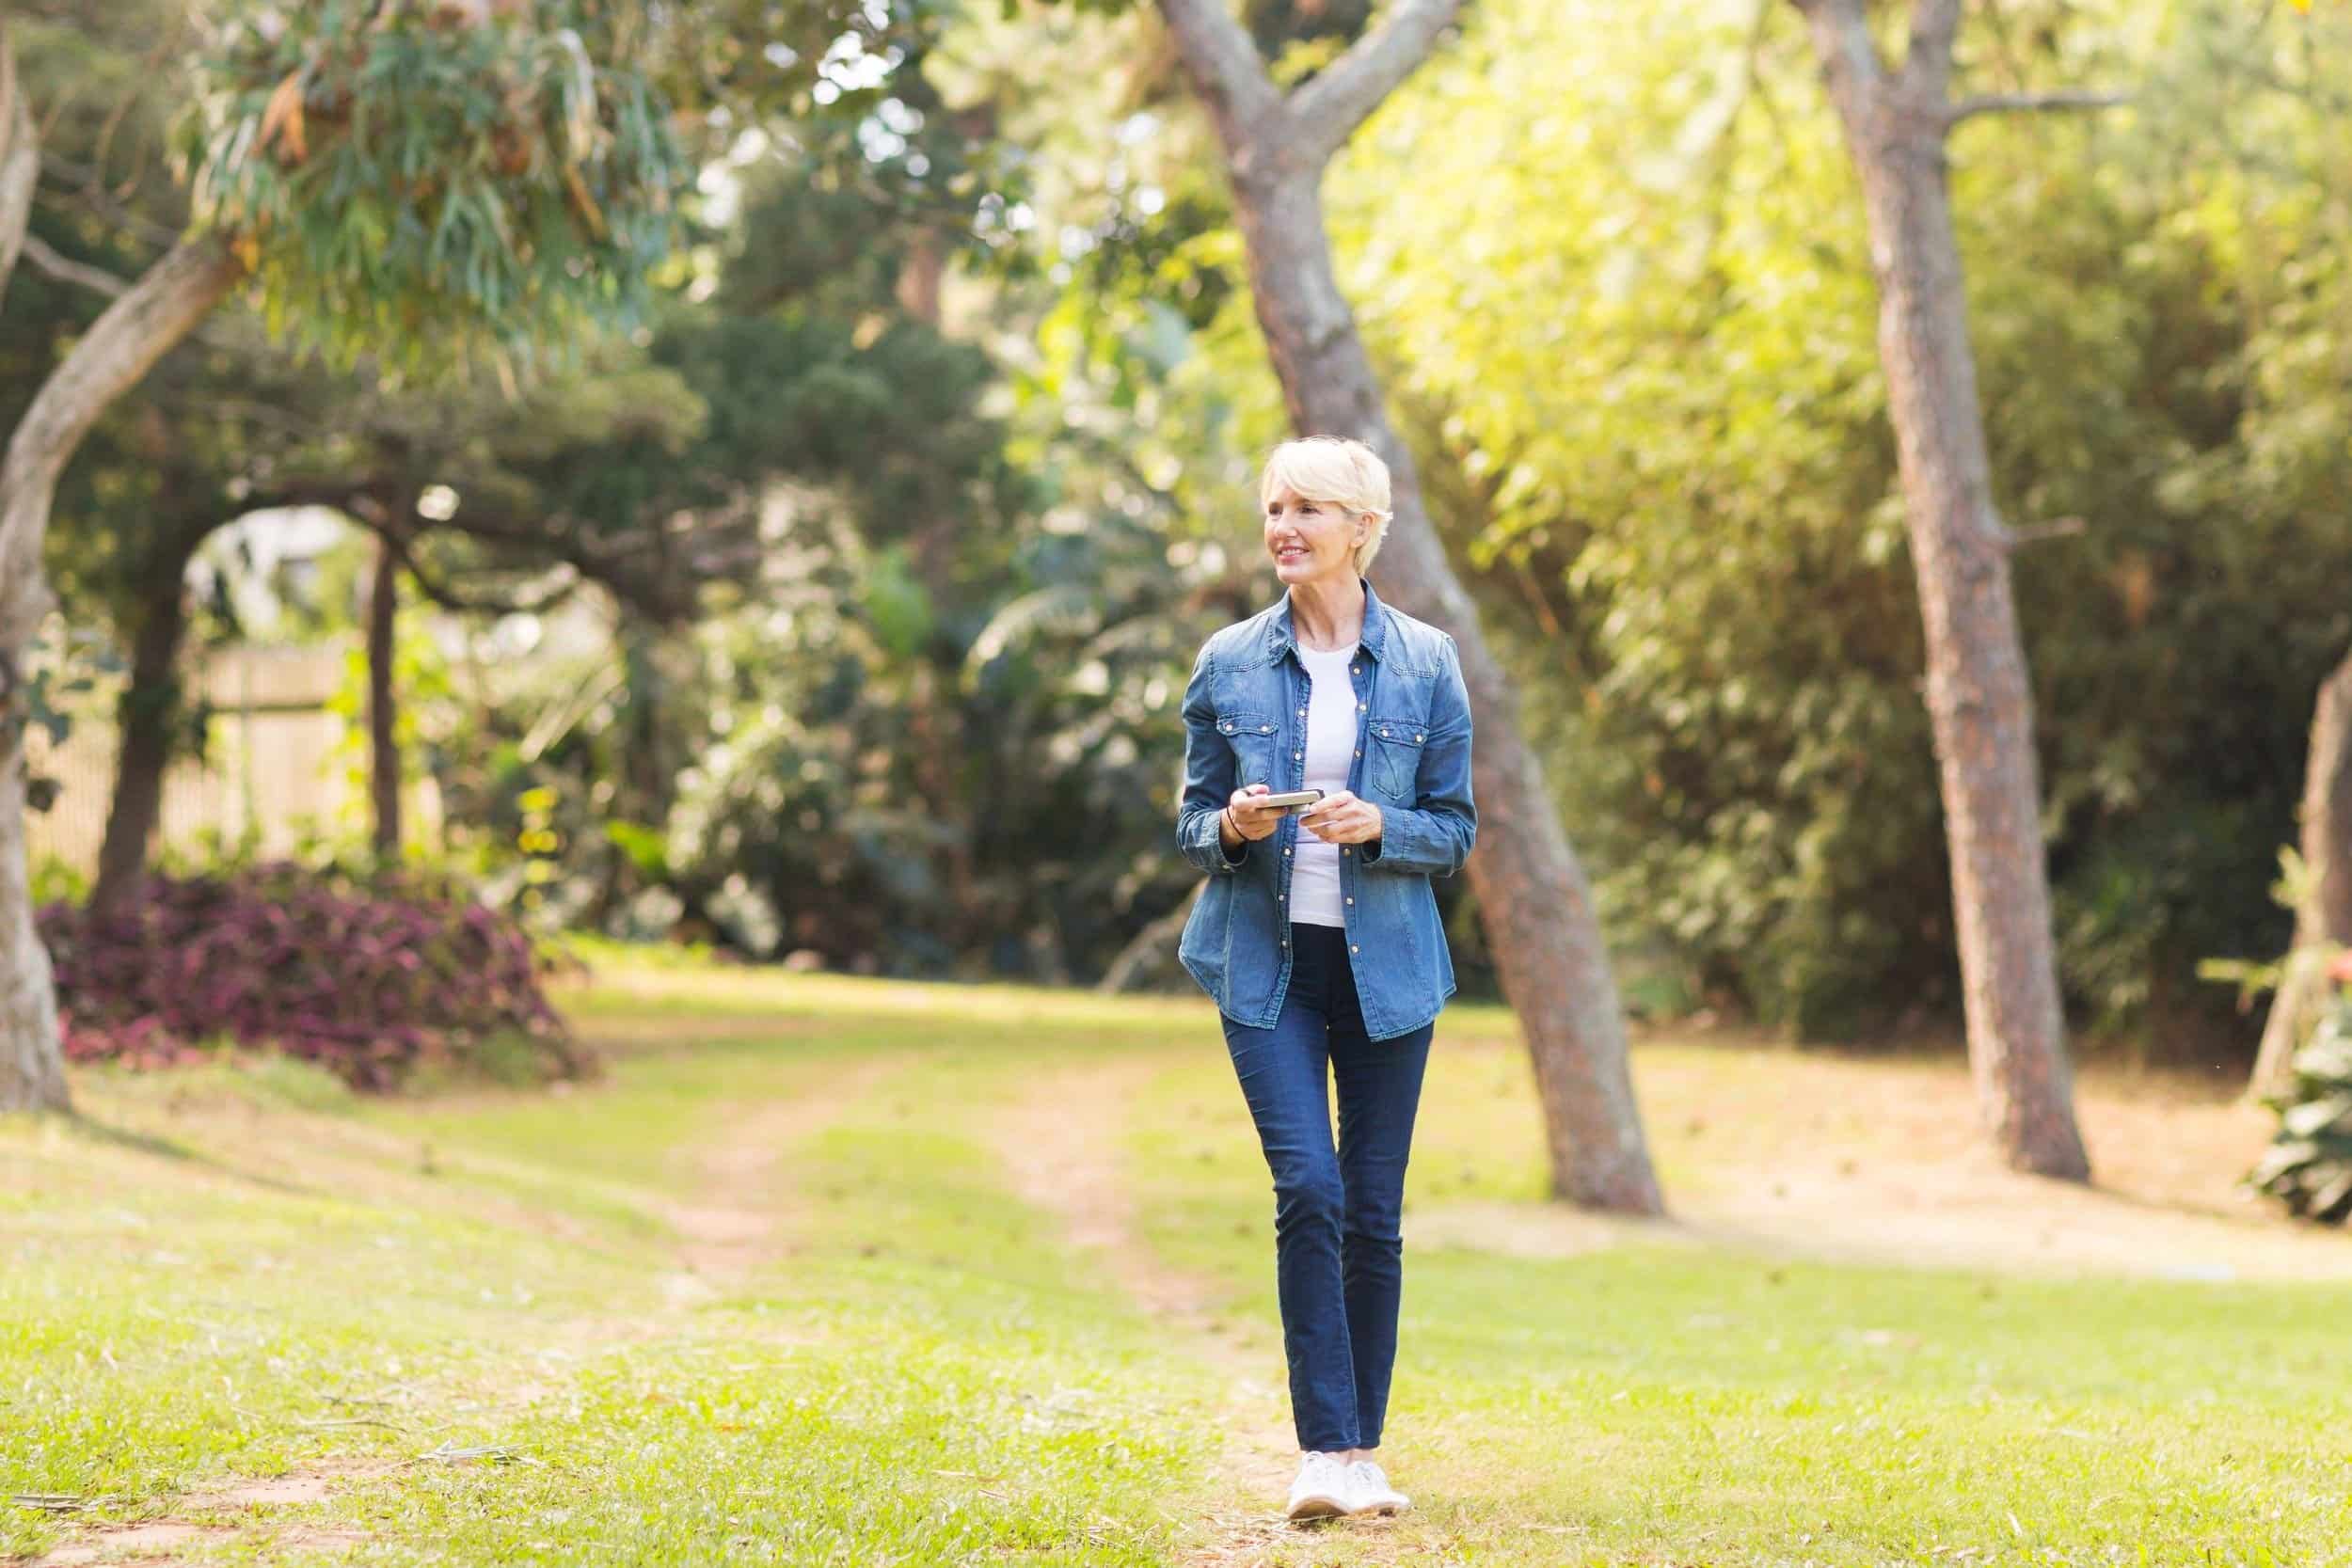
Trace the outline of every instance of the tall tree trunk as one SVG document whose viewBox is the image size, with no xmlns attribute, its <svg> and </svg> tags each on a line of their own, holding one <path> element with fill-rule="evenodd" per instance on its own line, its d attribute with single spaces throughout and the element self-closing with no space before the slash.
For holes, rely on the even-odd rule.
<svg viewBox="0 0 2352 1568">
<path fill-rule="evenodd" d="M 398 859 L 402 839 L 401 804 L 402 766 L 396 725 L 394 666 L 399 563 L 393 546 L 381 540 L 371 580 L 366 630 L 373 843 L 379 859 L 389 862 Z"/>
<path fill-rule="evenodd" d="M 1552 1194 L 1588 1207 L 1644 1214 L 1663 1208 L 1630 1082 L 1622 1008 L 1587 882 L 1520 729 L 1516 699 L 1486 645 L 1472 604 L 1454 574 L 1422 500 L 1415 464 L 1391 421 L 1358 328 L 1335 277 L 1320 200 L 1321 177 L 1330 156 L 1393 87 L 1418 67 L 1460 0 L 1406 0 L 1336 63 L 1286 96 L 1274 89 L 1249 39 L 1217 0 L 1159 0 L 1194 87 L 1209 111 L 1224 146 L 1258 316 L 1296 431 L 1353 436 L 1375 448 L 1391 469 L 1393 516 L 1379 562 L 1385 594 L 1456 638 L 1477 733 L 1473 769 L 1484 847 L 1468 866 L 1505 993 L 1521 1022 L 1545 1114 Z"/>
<path fill-rule="evenodd" d="M 1960 113 L 1947 97 L 1959 0 L 1919 0 L 1904 66 L 1892 72 L 1881 63 L 1860 0 L 1801 0 L 1864 195 L 1881 304 L 1879 334 L 1925 631 L 1927 687 L 1952 870 L 1969 1053 L 1979 1110 L 2011 1167 L 2046 1176 L 2087 1180 L 2090 1163 L 2076 1126 L 2052 936 L 2028 675 L 2013 604 L 2009 557 L 2015 539 L 1995 513 L 1947 185 L 1945 139 Z"/>
<path fill-rule="evenodd" d="M 41 385 L 9 437 L 0 467 L 0 1111 L 68 1107 L 52 971 L 35 924 L 26 862 L 24 661 L 50 597 L 40 566 L 55 484 L 92 422 L 212 309 L 234 284 L 240 270 L 224 244 L 208 239 L 178 245 L 103 313 Z M 39 157 L 35 130 L 17 80 L 10 39 L 0 29 L 0 289 L 22 249 Z"/>
<path fill-rule="evenodd" d="M 2352 945 L 2352 657 L 2347 657 L 2322 685 L 2315 705 L 2299 818 L 2300 853 L 2311 880 L 2297 907 L 2294 937 L 2279 990 L 2272 1004 L 2248 1092 L 2255 1098 L 2276 1093 L 2289 1085 L 2293 1056 L 2329 988 L 2325 966 L 2329 947 Z"/>
<path fill-rule="evenodd" d="M 119 752 L 116 777 L 90 902 L 99 909 L 113 909 L 133 895 L 146 874 L 149 852 L 160 816 L 165 774 L 170 759 L 172 733 L 184 708 L 177 664 L 185 626 L 183 578 L 189 552 L 178 549 L 148 580 L 146 598 L 133 640 L 130 683 L 118 704 Z"/>
</svg>

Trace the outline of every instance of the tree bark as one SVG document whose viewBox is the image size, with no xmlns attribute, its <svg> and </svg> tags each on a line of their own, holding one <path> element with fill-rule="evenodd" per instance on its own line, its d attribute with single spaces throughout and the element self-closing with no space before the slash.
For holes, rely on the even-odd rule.
<svg viewBox="0 0 2352 1568">
<path fill-rule="evenodd" d="M 2296 910 L 2295 932 L 2279 990 L 2271 1006 L 2248 1092 L 2255 1099 L 2283 1091 L 2292 1080 L 2292 1059 L 2329 988 L 2326 971 L 2329 949 L 2352 944 L 2352 657 L 2347 657 L 2322 685 L 2315 705 L 2299 819 L 2299 850 L 2311 881 Z"/>
<path fill-rule="evenodd" d="M 183 690 L 177 666 L 186 624 L 183 578 L 189 551 L 178 550 L 157 565 L 133 641 L 130 685 L 118 705 L 119 752 L 115 783 L 90 903 L 99 909 L 114 909 L 134 896 L 147 871 L 149 852 L 160 815 L 165 774 L 171 758 L 171 734 L 183 711 Z"/>
<path fill-rule="evenodd" d="M 1881 308 L 1878 332 L 1926 637 L 1927 688 L 1952 870 L 1969 1054 L 1979 1111 L 2012 1169 L 2087 1180 L 2090 1163 L 2076 1125 L 2052 937 L 2029 683 L 2011 591 L 2010 555 L 2014 539 L 1995 512 L 1948 191 L 1946 139 L 1956 116 L 1947 95 L 1958 0 L 1918 0 L 1904 64 L 1891 72 L 1881 61 L 1859 0 L 1795 0 L 1810 21 L 1813 42 L 1863 190 Z"/>
<path fill-rule="evenodd" d="M 373 844 L 379 860 L 396 861 L 402 843 L 401 800 L 402 768 L 396 723 L 394 665 L 399 562 L 393 545 L 379 538 L 377 558 L 371 578 L 366 634 L 371 782 L 373 826 Z"/>
<path fill-rule="evenodd" d="M 23 676 L 25 655 L 50 599 L 40 569 L 43 538 L 57 480 L 92 422 L 211 310 L 235 283 L 240 269 L 224 245 L 205 239 L 178 245 L 99 317 L 40 386 L 9 437 L 0 467 L 0 1110 L 69 1109 L 52 970 L 35 923 L 26 861 L 24 736 L 27 707 Z M 23 250 L 39 153 L 36 130 L 18 81 L 10 39 L 0 29 L 0 286 Z"/>
<path fill-rule="evenodd" d="M 0 134 L 6 136 L 5 150 L 0 150 L 0 289 L 4 289 L 23 250 L 28 230 L 31 203 L 39 174 L 40 150 L 38 135 L 22 87 L 5 16 L 0 18 Z"/>
<path fill-rule="evenodd" d="M 1391 471 L 1393 515 L 1377 566 L 1384 594 L 1456 639 L 1475 723 L 1474 786 L 1480 807 L 1482 849 L 1467 864 L 1504 990 L 1521 1022 L 1545 1117 L 1552 1195 L 1590 1208 L 1647 1214 L 1663 1209 L 1629 1077 L 1623 1013 L 1587 881 L 1520 729 L 1516 699 L 1486 644 L 1471 601 L 1454 574 L 1422 503 L 1415 463 L 1389 418 L 1374 371 L 1332 264 L 1319 194 L 1324 167 L 1353 130 L 1420 63 L 1458 8 L 1458 0 L 1407 0 L 1329 68 L 1285 98 L 1272 87 L 1249 40 L 1218 0 L 1159 0 L 1191 81 L 1222 139 L 1258 316 L 1295 430 L 1359 438 L 1379 453 Z"/>
</svg>

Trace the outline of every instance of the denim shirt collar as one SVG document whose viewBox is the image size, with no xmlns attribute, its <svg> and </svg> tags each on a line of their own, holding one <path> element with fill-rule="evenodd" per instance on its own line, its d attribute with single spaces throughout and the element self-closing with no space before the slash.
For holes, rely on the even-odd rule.
<svg viewBox="0 0 2352 1568">
<path fill-rule="evenodd" d="M 1387 629 L 1387 620 L 1382 604 L 1368 578 L 1361 578 L 1365 600 L 1359 645 L 1375 660 L 1381 658 Z M 1291 597 L 1287 590 L 1273 608 L 1267 625 L 1265 650 L 1268 659 L 1276 659 L 1284 650 L 1296 651 Z"/>
</svg>

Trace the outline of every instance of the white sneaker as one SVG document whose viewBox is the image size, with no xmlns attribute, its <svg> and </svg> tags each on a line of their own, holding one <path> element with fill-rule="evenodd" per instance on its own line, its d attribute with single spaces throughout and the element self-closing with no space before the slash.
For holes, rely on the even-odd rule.
<svg viewBox="0 0 2352 1568">
<path fill-rule="evenodd" d="M 1289 1497 L 1286 1515 L 1293 1520 L 1336 1517 L 1357 1512 L 1358 1503 L 1352 1468 L 1334 1452 L 1306 1451 Z"/>
<path fill-rule="evenodd" d="M 1410 1511 L 1410 1498 L 1391 1487 L 1380 1466 L 1370 1459 L 1359 1458 L 1348 1466 L 1357 1498 L 1356 1512 L 1381 1514 L 1395 1514 Z"/>
</svg>

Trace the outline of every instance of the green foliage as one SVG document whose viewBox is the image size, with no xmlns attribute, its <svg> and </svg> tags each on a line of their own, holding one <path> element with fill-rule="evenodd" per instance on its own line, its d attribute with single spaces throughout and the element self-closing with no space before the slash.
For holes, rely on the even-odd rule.
<svg viewBox="0 0 2352 1568">
<path fill-rule="evenodd" d="M 412 372 L 444 370 L 468 354 L 552 342 L 585 321 L 627 316 L 643 304 L 648 273 L 674 243 L 676 195 L 689 175 L 662 101 L 628 60 L 629 8 L 575 0 L 540 0 L 473 22 L 451 7 L 337 0 L 284 8 L 250 0 L 232 8 L 199 62 L 200 98 L 182 138 L 199 222 L 227 235 L 253 263 L 273 328 L 289 326 L 344 364 L 365 350 Z"/>
<path fill-rule="evenodd" d="M 1500 1 L 1375 119 L 1333 181 L 1345 284 L 1420 435 L 1425 470 L 1459 474 L 1439 525 L 1473 565 L 1542 567 L 1549 627 L 1506 604 L 1497 621 L 1616 940 L 1682 951 L 1704 985 L 1801 1034 L 1847 1033 L 1957 1002 L 1938 785 L 1922 700 L 1919 619 L 1873 330 L 1878 310 L 1857 193 L 1796 13 L 1731 3 L 1678 11 Z M 2016 526 L 2081 520 L 2014 557 L 2032 676 L 2063 980 L 2077 1018 L 2109 1029 L 2137 1023 L 2198 957 L 2284 940 L 2263 882 L 2292 816 L 2312 690 L 2352 632 L 2352 535 L 2339 498 L 2352 488 L 2340 374 L 2344 351 L 2343 144 L 2329 102 L 2292 90 L 2352 61 L 2352 29 L 2178 5 L 2161 53 L 2120 8 L 2074 12 L 2026 64 L 2037 76 L 2149 75 L 2159 115 L 1989 118 L 1955 133 L 1954 188 L 1998 504 Z M 2188 149 L 2169 106 L 2186 95 L 2206 126 L 2245 118 L 2249 145 Z M 2317 578 L 2281 595 L 2279 562 Z"/>
<path fill-rule="evenodd" d="M 2292 1060 L 2291 1084 L 2264 1101 L 2279 1114 L 2280 1125 L 2269 1150 L 2245 1180 L 2248 1186 L 2280 1201 L 2296 1216 L 2339 1225 L 2352 1215 L 2352 986 L 2339 985 L 2317 1026 Z M 2340 963 L 2332 973 L 2341 980 L 2344 970 Z"/>
</svg>

